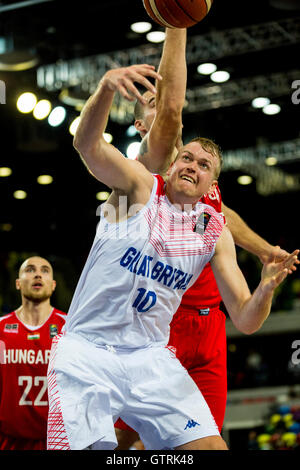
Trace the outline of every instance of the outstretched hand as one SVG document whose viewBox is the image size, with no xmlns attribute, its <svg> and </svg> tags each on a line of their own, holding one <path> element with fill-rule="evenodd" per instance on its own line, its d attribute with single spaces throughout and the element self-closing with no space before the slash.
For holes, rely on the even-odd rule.
<svg viewBox="0 0 300 470">
<path fill-rule="evenodd" d="M 106 87 L 111 91 L 118 92 L 126 99 L 130 101 L 139 100 L 142 104 L 146 104 L 146 102 L 139 91 L 134 84 L 134 82 L 138 83 L 154 94 L 156 93 L 156 88 L 146 77 L 152 78 L 156 80 L 161 80 L 162 78 L 160 74 L 155 71 L 155 67 L 147 64 L 141 64 L 137 65 L 134 65 L 127 67 L 113 69 L 108 71 L 101 80 L 101 86 Z"/>
<path fill-rule="evenodd" d="M 263 253 L 260 257 L 259 255 L 260 261 L 264 264 L 265 264 L 274 260 L 275 257 L 275 262 L 280 262 L 286 259 L 290 254 L 279 246 L 271 246 L 270 244 L 270 247 L 268 251 Z"/>
<path fill-rule="evenodd" d="M 274 251 L 273 259 L 269 259 L 264 265 L 262 271 L 262 277 L 261 281 L 263 288 L 269 291 L 272 291 L 277 288 L 280 284 L 287 276 L 297 269 L 297 266 L 300 262 L 298 256 L 300 250 L 296 250 L 284 257 L 282 261 L 278 261 L 280 247 L 275 247 L 278 249 Z"/>
</svg>

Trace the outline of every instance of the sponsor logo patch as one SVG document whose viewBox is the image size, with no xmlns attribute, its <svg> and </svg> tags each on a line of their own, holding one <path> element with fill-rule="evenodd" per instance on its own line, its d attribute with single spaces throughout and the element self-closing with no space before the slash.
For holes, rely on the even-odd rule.
<svg viewBox="0 0 300 470">
<path fill-rule="evenodd" d="M 16 324 L 5 324 L 4 331 L 4 332 L 13 333 L 18 333 L 19 324 L 18 323 Z"/>
<path fill-rule="evenodd" d="M 209 221 L 211 217 L 211 215 L 205 212 L 203 212 L 199 217 L 197 220 L 193 231 L 199 234 L 203 234 L 205 231 Z"/>
<path fill-rule="evenodd" d="M 204 308 L 206 309 L 199 309 L 199 315 L 206 316 L 208 315 L 210 310 L 209 308 Z"/>
<path fill-rule="evenodd" d="M 50 330 L 50 338 L 51 338 L 55 337 L 58 333 L 58 330 L 57 325 L 53 324 L 51 324 L 49 328 Z"/>
</svg>

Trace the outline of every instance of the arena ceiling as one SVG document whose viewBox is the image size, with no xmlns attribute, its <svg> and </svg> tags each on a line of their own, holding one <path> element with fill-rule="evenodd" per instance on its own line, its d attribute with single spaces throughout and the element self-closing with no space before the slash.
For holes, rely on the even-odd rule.
<svg viewBox="0 0 300 470">
<path fill-rule="evenodd" d="M 42 1 L 1 1 L 0 6 L 0 79 L 5 83 L 6 101 L 1 106 L 1 143 L 0 166 L 12 168 L 11 176 L 0 178 L 0 235 L 1 251 L 36 251 L 85 257 L 90 245 L 97 221 L 96 212 L 99 202 L 95 197 L 96 192 L 107 189 L 89 175 L 72 146 L 72 137 L 68 130 L 70 123 L 79 113 L 80 103 L 85 100 L 109 64 L 126 65 L 138 60 L 157 64 L 162 44 L 151 45 L 144 36 L 131 31 L 130 24 L 137 21 L 151 21 L 154 30 L 163 30 L 149 19 L 140 0 L 86 0 L 82 3 L 59 0 Z M 187 50 L 188 74 L 187 106 L 184 111 L 184 139 L 200 134 L 214 139 L 223 149 L 226 158 L 224 172 L 220 181 L 224 202 L 240 213 L 251 226 L 273 243 L 280 243 L 288 249 L 294 249 L 299 239 L 298 224 L 293 223 L 296 201 L 299 196 L 300 155 L 299 110 L 297 88 L 292 88 L 300 78 L 299 48 L 300 44 L 300 8 L 298 0 L 253 0 L 249 2 L 233 0 L 215 0 L 211 12 L 203 22 L 189 29 Z M 17 96 L 24 91 L 34 91 L 39 99 L 48 98 L 54 105 L 65 105 L 67 116 L 61 127 L 51 128 L 46 121 L 36 121 L 33 116 L 20 114 L 16 107 Z M 120 101 L 117 114 L 110 119 L 108 129 L 114 137 L 114 142 L 124 153 L 128 144 L 137 138 L 125 135 L 131 119 L 130 110 Z M 197 65 L 207 61 L 216 63 L 219 70 L 227 70 L 231 76 L 227 83 L 213 84 L 209 77 L 197 74 Z M 251 106 L 252 99 L 263 95 L 282 108 L 280 113 L 270 116 Z M 237 183 L 237 176 L 246 173 L 253 177 L 252 185 L 242 186 Z M 47 173 L 53 177 L 53 183 L 46 186 L 37 184 L 37 176 Z M 27 192 L 27 199 L 17 200 L 13 195 L 18 188 Z M 266 166 L 264 158 L 276 156 L 278 164 L 271 167 Z M 31 67 L 17 70 L 17 64 L 32 60 Z"/>
</svg>

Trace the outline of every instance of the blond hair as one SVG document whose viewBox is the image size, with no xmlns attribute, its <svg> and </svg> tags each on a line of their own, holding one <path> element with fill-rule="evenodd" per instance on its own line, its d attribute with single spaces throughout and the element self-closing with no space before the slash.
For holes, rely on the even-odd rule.
<svg viewBox="0 0 300 470">
<path fill-rule="evenodd" d="M 214 156 L 219 160 L 219 165 L 217 166 L 215 174 L 216 178 L 218 178 L 220 174 L 222 167 L 223 163 L 223 159 L 221 149 L 215 142 L 210 139 L 202 137 L 197 137 L 193 139 L 188 143 L 195 142 L 199 143 L 204 150 Z"/>
</svg>

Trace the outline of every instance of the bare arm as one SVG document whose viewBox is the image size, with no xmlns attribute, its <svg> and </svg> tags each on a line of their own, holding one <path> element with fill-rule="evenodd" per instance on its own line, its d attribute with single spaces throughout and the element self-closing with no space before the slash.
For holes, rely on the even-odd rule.
<svg viewBox="0 0 300 470">
<path fill-rule="evenodd" d="M 162 77 L 161 81 L 157 82 L 156 108 L 156 115 L 149 132 L 144 138 L 141 147 L 140 154 L 138 158 L 152 173 L 157 173 L 164 174 L 177 154 L 176 145 L 180 141 L 182 125 L 182 111 L 185 99 L 187 75 L 186 58 L 186 29 L 172 29 L 166 28 L 166 36 L 161 59 L 158 71 Z"/>
<path fill-rule="evenodd" d="M 252 334 L 260 328 L 270 313 L 274 291 L 290 272 L 294 271 L 299 263 L 297 256 L 300 250 L 296 250 L 283 261 L 278 264 L 273 260 L 263 266 L 261 280 L 258 286 L 251 296 L 247 283 L 237 263 L 234 244 L 232 236 L 228 228 L 224 227 L 223 231 L 217 243 L 216 250 L 211 262 L 212 268 L 223 300 L 227 310 L 233 322 L 237 329 L 246 334 Z"/>
<path fill-rule="evenodd" d="M 115 69 L 107 72 L 101 80 L 95 93 L 89 98 L 82 111 L 79 125 L 74 138 L 74 146 L 80 154 L 82 159 L 92 174 L 103 183 L 109 187 L 119 189 L 129 194 L 139 181 L 139 178 L 144 178 L 151 187 L 153 183 L 153 178 L 139 162 L 133 162 L 127 159 L 112 145 L 107 143 L 103 138 L 115 92 L 118 91 L 126 98 L 132 100 L 136 98 L 142 100 L 142 97 L 134 85 L 137 81 L 153 91 L 153 86 L 146 77 L 159 78 L 153 67 L 146 64 L 119 69 Z"/>
<path fill-rule="evenodd" d="M 277 261 L 281 261 L 290 254 L 278 246 L 273 246 L 252 230 L 236 212 L 226 206 L 222 202 L 222 212 L 224 213 L 228 227 L 232 234 L 235 244 L 258 257 L 262 263 L 264 263 L 276 256 Z"/>
</svg>

